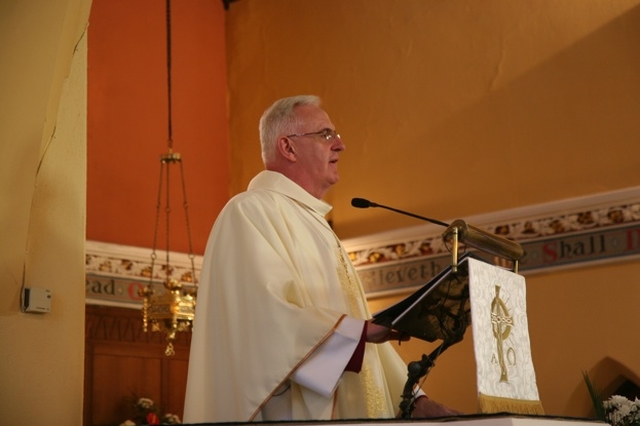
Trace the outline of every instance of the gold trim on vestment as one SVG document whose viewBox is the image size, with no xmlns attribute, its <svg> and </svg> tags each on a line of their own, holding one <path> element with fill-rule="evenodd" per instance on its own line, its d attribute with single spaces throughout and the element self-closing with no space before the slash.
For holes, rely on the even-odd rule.
<svg viewBox="0 0 640 426">
<path fill-rule="evenodd" d="M 386 399 L 381 390 L 381 386 L 377 385 L 370 363 L 369 358 L 365 352 L 362 368 L 358 376 L 362 386 L 365 399 L 366 409 L 368 418 L 379 418 L 386 413 Z M 362 304 L 362 295 L 358 287 L 355 283 L 355 277 L 351 274 L 345 259 L 345 252 L 338 241 L 337 254 L 340 261 L 339 263 L 342 267 L 338 266 L 337 271 L 340 283 L 348 299 L 352 314 L 358 315 L 362 318 L 366 318 L 367 313 Z"/>
<path fill-rule="evenodd" d="M 351 261 L 347 262 L 348 256 L 339 239 L 327 222 L 320 219 L 305 205 L 296 200 L 292 200 L 309 212 L 311 217 L 330 232 L 335 240 L 336 246 L 334 246 L 318 231 L 320 235 L 329 245 L 334 247 L 334 253 L 336 260 L 336 272 L 350 309 L 350 315 L 356 318 L 367 320 L 369 316 L 365 297 L 353 266 L 349 268 Z M 362 368 L 358 376 L 365 400 L 367 417 L 372 418 L 380 418 L 386 414 L 386 398 L 382 390 L 382 385 L 378 385 L 368 355 L 365 349 Z M 334 393 L 334 403 L 332 413 L 332 419 L 334 419 L 338 392 Z"/>
</svg>

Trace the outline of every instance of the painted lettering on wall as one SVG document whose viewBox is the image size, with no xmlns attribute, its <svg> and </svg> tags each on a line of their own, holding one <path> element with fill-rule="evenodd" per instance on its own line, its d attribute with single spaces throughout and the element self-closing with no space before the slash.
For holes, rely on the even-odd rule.
<svg viewBox="0 0 640 426">
<path fill-rule="evenodd" d="M 86 280 L 86 297 L 90 299 L 96 299 L 135 305 L 141 305 L 143 299 L 139 295 L 139 291 L 148 285 L 148 282 L 144 282 L 132 280 L 108 277 L 87 275 Z M 162 294 L 165 290 L 163 284 L 154 282 L 153 286 L 156 294 Z M 183 285 L 186 290 L 190 285 Z"/>
<path fill-rule="evenodd" d="M 595 228 L 589 231 L 574 235 L 564 234 L 529 240 L 520 241 L 526 254 L 519 266 L 520 272 L 524 274 L 528 271 L 547 269 L 574 264 L 610 259 L 616 259 L 635 256 L 640 256 L 640 226 L 635 224 L 616 228 Z M 420 257 L 410 262 L 387 262 L 377 265 L 368 265 L 356 268 L 367 293 L 372 293 L 402 290 L 425 284 L 451 264 L 451 255 L 440 255 Z M 489 255 L 475 252 L 482 258 L 492 263 L 494 259 Z"/>
</svg>

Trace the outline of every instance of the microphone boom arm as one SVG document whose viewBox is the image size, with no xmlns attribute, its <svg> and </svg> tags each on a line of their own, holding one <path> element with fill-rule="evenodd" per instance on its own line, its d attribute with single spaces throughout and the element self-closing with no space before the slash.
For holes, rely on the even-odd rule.
<svg viewBox="0 0 640 426">
<path fill-rule="evenodd" d="M 450 225 L 444 222 L 415 214 L 408 212 L 400 210 L 387 206 L 372 203 L 372 207 L 379 207 L 393 211 L 399 213 L 419 219 L 425 221 L 441 226 L 445 227 L 449 227 Z"/>
<path fill-rule="evenodd" d="M 466 245 L 491 254 L 513 261 L 514 267 L 514 272 L 518 273 L 518 261 L 525 256 L 522 246 L 516 242 L 483 230 L 468 224 L 464 221 L 459 219 L 450 224 L 391 207 L 375 203 L 362 198 L 353 198 L 351 202 L 352 206 L 359 208 L 380 207 L 398 213 L 412 217 L 447 228 L 442 236 L 444 243 L 452 242 L 452 267 L 455 272 L 457 268 L 459 243 L 463 243 Z"/>
<path fill-rule="evenodd" d="M 437 220 L 418 215 L 413 213 L 401 210 L 391 207 L 375 203 L 365 199 L 361 198 L 353 198 L 351 202 L 351 206 L 359 208 L 378 207 L 416 218 L 425 221 L 441 226 L 446 227 L 451 226 L 447 223 Z"/>
</svg>

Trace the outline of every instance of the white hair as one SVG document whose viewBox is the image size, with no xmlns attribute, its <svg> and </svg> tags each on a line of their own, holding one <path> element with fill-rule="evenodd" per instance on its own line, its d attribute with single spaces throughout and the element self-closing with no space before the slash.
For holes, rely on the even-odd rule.
<svg viewBox="0 0 640 426">
<path fill-rule="evenodd" d="M 262 158 L 265 165 L 270 162 L 275 158 L 275 148 L 277 139 L 281 136 L 290 133 L 296 128 L 297 122 L 297 118 L 294 111 L 296 107 L 308 105 L 320 106 L 321 102 L 320 97 L 313 95 L 299 95 L 280 99 L 273 103 L 263 114 L 260 120 L 259 129 Z"/>
</svg>

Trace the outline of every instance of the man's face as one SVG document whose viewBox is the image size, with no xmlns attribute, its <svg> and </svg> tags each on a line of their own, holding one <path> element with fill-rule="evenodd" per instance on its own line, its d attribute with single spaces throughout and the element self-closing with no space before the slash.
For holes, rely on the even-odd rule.
<svg viewBox="0 0 640 426">
<path fill-rule="evenodd" d="M 310 105 L 296 107 L 296 113 L 300 123 L 294 135 L 289 136 L 295 147 L 298 166 L 306 184 L 307 190 L 320 199 L 331 186 L 338 182 L 339 178 L 337 165 L 339 153 L 345 149 L 345 145 L 335 131 L 335 127 L 326 112 L 319 107 Z"/>
</svg>

